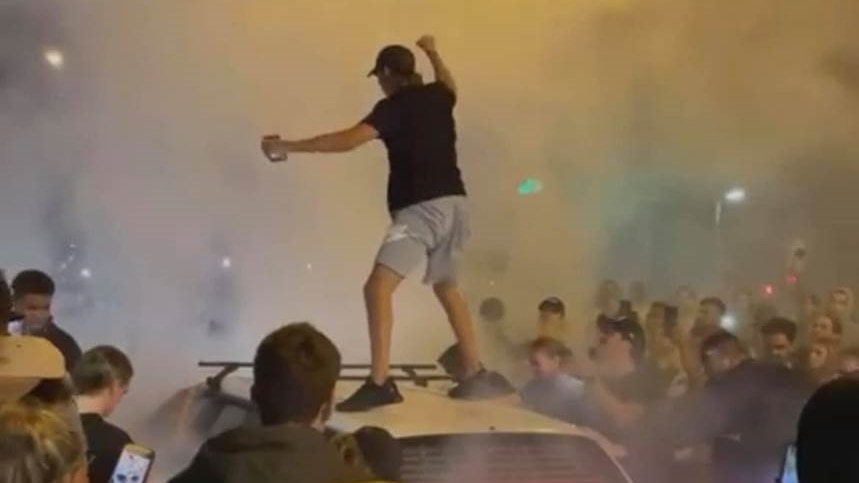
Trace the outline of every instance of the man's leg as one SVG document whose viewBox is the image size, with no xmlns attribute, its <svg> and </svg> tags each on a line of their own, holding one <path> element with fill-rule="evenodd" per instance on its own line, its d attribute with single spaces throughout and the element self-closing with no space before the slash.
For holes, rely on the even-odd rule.
<svg viewBox="0 0 859 483">
<path fill-rule="evenodd" d="M 434 291 L 446 313 L 450 324 L 458 341 L 466 377 L 472 376 L 481 370 L 481 364 L 476 333 L 467 304 L 455 282 L 443 282 L 434 284 Z"/>
<path fill-rule="evenodd" d="M 371 346 L 371 359 L 372 363 L 371 376 L 372 381 L 378 385 L 384 384 L 388 377 L 390 358 L 390 352 L 393 323 L 392 295 L 402 281 L 403 277 L 384 265 L 376 264 L 364 287 L 364 295 L 367 313 Z"/>
</svg>

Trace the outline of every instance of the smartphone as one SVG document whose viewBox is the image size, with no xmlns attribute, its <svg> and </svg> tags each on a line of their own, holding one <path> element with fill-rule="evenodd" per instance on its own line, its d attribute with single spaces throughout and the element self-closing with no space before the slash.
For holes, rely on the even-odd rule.
<svg viewBox="0 0 859 483">
<path fill-rule="evenodd" d="M 663 329 L 665 336 L 670 337 L 674 332 L 678 324 L 679 316 L 679 309 L 675 306 L 667 305 L 664 310 Z"/>
<path fill-rule="evenodd" d="M 111 483 L 145 483 L 147 479 L 154 462 L 155 454 L 154 450 L 137 445 L 129 444 L 124 447 L 110 480 Z"/>
<path fill-rule="evenodd" d="M 778 483 L 799 483 L 797 471 L 796 452 L 796 447 L 794 444 L 790 444 L 786 449 L 782 464 L 780 475 L 778 479 Z"/>
</svg>

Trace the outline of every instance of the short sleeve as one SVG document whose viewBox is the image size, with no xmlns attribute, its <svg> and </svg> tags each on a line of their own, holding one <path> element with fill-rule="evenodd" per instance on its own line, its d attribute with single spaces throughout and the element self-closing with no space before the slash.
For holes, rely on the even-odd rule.
<svg viewBox="0 0 859 483">
<path fill-rule="evenodd" d="M 370 114 L 363 119 L 362 123 L 372 126 L 379 134 L 381 138 L 390 137 L 395 130 L 398 123 L 396 106 L 387 99 L 381 101 L 376 104 Z"/>
</svg>

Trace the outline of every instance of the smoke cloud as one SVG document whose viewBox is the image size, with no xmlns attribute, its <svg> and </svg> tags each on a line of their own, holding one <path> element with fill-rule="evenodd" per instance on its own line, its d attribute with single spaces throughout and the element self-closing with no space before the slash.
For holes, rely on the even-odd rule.
<svg viewBox="0 0 859 483">
<path fill-rule="evenodd" d="M 270 133 L 299 137 L 349 126 L 364 117 L 381 93 L 364 75 L 382 44 L 411 43 L 423 32 L 433 33 L 461 88 L 458 116 L 461 163 L 471 195 L 474 237 L 464 279 L 471 303 L 499 294 L 511 307 L 510 331 L 529 331 L 535 305 L 546 295 L 561 295 L 580 317 L 589 317 L 593 287 L 601 277 L 654 280 L 659 291 L 690 281 L 714 288 L 721 282 L 706 254 L 713 249 L 712 203 L 726 188 L 740 183 L 760 201 L 742 221 L 726 213 L 739 255 L 753 243 L 770 252 L 791 237 L 805 237 L 828 251 L 836 243 L 824 235 L 844 217 L 819 218 L 821 210 L 843 210 L 851 200 L 859 131 L 859 36 L 850 21 L 859 17 L 857 2 L 819 0 L 812 3 L 754 0 L 732 5 L 714 0 L 607 0 L 599 2 L 486 0 L 421 2 L 160 0 L 141 2 L 3 0 L 0 6 L 0 211 L 3 227 L 0 261 L 11 272 L 28 266 L 57 270 L 69 258 L 92 276 L 74 283 L 69 321 L 59 320 L 87 346 L 111 342 L 129 350 L 139 369 L 128 408 L 139 408 L 202 376 L 192 368 L 197 359 L 249 359 L 259 338 L 287 321 L 310 320 L 334 338 L 349 361 L 368 360 L 361 286 L 388 221 L 383 197 L 387 168 L 381 144 L 339 157 L 296 156 L 284 165 L 270 165 L 258 151 L 259 136 Z M 415 280 L 407 283 L 396 298 L 395 361 L 432 359 L 451 339 L 441 310 Z M 528 176 L 543 181 L 540 194 L 518 197 L 515 187 Z M 42 56 L 48 47 L 65 54 L 61 70 L 46 64 Z M 835 192 L 833 206 L 805 202 Z M 767 229 L 776 241 L 761 242 Z"/>
</svg>

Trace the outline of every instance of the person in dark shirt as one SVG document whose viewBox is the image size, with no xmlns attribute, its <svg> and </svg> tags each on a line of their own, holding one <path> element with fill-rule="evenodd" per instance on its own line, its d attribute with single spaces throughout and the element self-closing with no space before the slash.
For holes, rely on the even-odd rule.
<svg viewBox="0 0 859 483">
<path fill-rule="evenodd" d="M 645 333 L 642 327 L 636 320 L 626 317 L 615 319 L 601 319 L 598 328 L 600 333 L 597 346 L 592 353 L 596 366 L 596 376 L 589 381 L 586 389 L 589 425 L 611 438 L 639 422 L 645 415 L 650 406 L 664 395 L 668 389 L 645 359 L 646 350 Z"/>
<path fill-rule="evenodd" d="M 63 355 L 67 372 L 71 373 L 75 365 L 81 356 L 81 349 L 73 337 L 56 325 L 51 313 L 51 305 L 55 290 L 55 285 L 52 279 L 45 273 L 37 270 L 27 270 L 18 274 L 13 280 L 12 285 L 14 300 L 14 309 L 20 319 L 20 335 L 30 335 L 44 338 L 51 342 Z"/>
<path fill-rule="evenodd" d="M 844 378 L 826 384 L 815 392 L 803 409 L 798 423 L 796 444 L 797 472 L 800 483 L 853 483 L 859 480 L 859 440 L 856 436 L 859 425 L 859 379 Z"/>
<path fill-rule="evenodd" d="M 457 284 L 457 269 L 464 244 L 470 233 L 465 188 L 458 165 L 456 146 L 457 139 L 453 110 L 457 100 L 456 83 L 437 52 L 434 37 L 424 36 L 416 43 L 429 57 L 437 81 L 425 85 L 415 69 L 415 57 L 409 49 L 400 45 L 388 46 L 381 50 L 369 75 L 375 76 L 385 96 L 361 122 L 346 130 L 297 141 L 282 140 L 276 136 L 265 136 L 262 141 L 263 152 L 273 161 L 284 160 L 289 153 L 321 152 L 325 153 L 350 151 L 372 140 L 381 139 L 387 149 L 390 171 L 387 193 L 388 208 L 392 221 L 364 290 L 370 328 L 372 371 L 367 381 L 354 395 L 338 405 L 338 411 L 361 411 L 403 400 L 389 373 L 390 345 L 393 322 L 392 299 L 394 292 L 411 270 L 427 259 L 425 282 L 430 284 L 447 315 L 461 349 L 467 377 L 449 392 L 451 397 L 464 398 L 484 397 L 484 389 L 491 386 L 490 375 L 481 366 L 476 336 L 469 310 Z"/>
<path fill-rule="evenodd" d="M 700 357 L 707 376 L 707 385 L 692 390 L 686 395 L 656 411 L 627 433 L 630 453 L 637 454 L 641 461 L 647 461 L 647 468 L 640 464 L 638 469 L 652 473 L 647 477 L 640 476 L 636 481 L 665 481 L 663 476 L 654 475 L 657 461 L 667 462 L 666 455 L 677 449 L 703 443 L 711 443 L 713 450 L 714 483 L 756 483 L 773 480 L 778 473 L 781 456 L 788 443 L 794 441 L 797 421 L 804 403 L 813 389 L 802 375 L 782 365 L 755 361 L 749 357 L 747 350 L 735 335 L 725 331 L 720 331 L 707 337 L 702 343 Z M 663 451 L 662 457 L 656 455 L 653 451 Z"/>
<path fill-rule="evenodd" d="M 224 432 L 204 443 L 188 468 L 172 479 L 171 483 L 344 483 L 370 480 L 369 475 L 347 465 L 334 446 L 324 436 L 325 425 L 332 412 L 334 388 L 341 369 L 340 353 L 330 339 L 309 324 L 299 323 L 281 327 L 267 336 L 258 346 L 253 365 L 254 380 L 250 396 L 258 410 L 261 426 L 244 426 Z"/>
<path fill-rule="evenodd" d="M 72 377 L 77 393 L 75 398 L 79 411 L 89 450 L 89 474 L 91 483 L 108 483 L 125 445 L 131 444 L 132 440 L 125 431 L 107 422 L 104 418 L 109 417 L 127 394 L 133 374 L 133 368 L 127 356 L 117 348 L 109 346 L 98 346 L 84 353 L 72 372 Z"/>
</svg>

